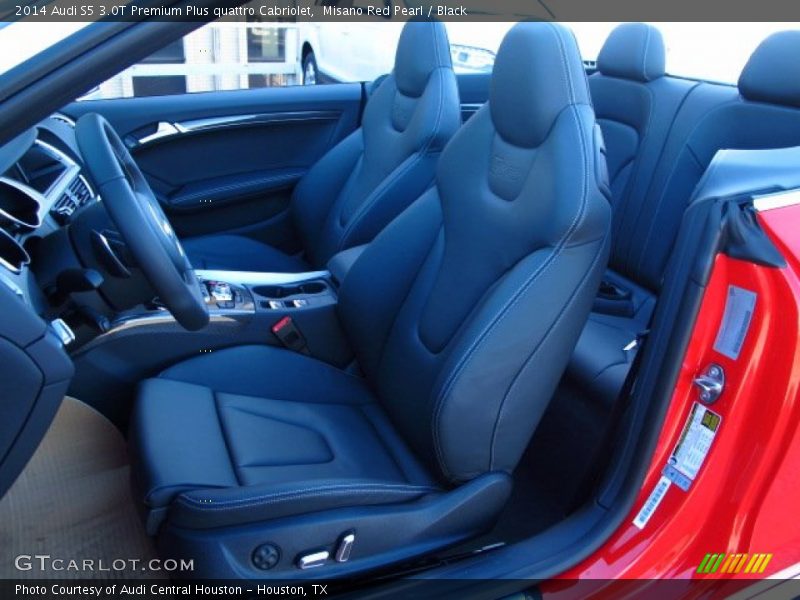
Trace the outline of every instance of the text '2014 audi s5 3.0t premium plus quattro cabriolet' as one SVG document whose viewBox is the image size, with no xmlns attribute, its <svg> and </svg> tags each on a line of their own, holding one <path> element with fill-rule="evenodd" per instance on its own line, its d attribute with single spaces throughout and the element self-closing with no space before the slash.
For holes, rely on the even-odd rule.
<svg viewBox="0 0 800 600">
<path fill-rule="evenodd" d="M 86 22 L 25 14 L 0 26 L 0 571 L 8 597 L 253 597 L 266 594 L 382 598 L 662 598 L 793 597 L 800 570 L 800 394 L 800 27 L 797 23 L 553 22 L 553 12 L 488 22 L 265 20 L 249 4 L 226 19 L 205 23 L 172 15 Z"/>
</svg>

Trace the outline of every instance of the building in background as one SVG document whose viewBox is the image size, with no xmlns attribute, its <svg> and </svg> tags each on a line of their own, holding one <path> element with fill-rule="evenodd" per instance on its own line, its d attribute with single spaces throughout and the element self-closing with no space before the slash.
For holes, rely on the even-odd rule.
<svg viewBox="0 0 800 600">
<path fill-rule="evenodd" d="M 297 24 L 286 22 L 247 22 L 217 21 L 204 26 L 156 52 L 148 58 L 106 81 L 84 97 L 84 99 L 100 99 L 147 96 L 293 85 L 301 83 L 301 66 L 298 51 Z"/>
</svg>

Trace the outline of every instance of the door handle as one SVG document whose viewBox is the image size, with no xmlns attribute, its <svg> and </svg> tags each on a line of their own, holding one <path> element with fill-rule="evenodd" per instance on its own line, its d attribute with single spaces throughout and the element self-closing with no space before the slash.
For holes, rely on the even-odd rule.
<svg viewBox="0 0 800 600">
<path fill-rule="evenodd" d="M 155 132 L 137 138 L 133 136 L 126 136 L 126 145 L 131 149 L 145 145 L 164 138 L 186 133 L 188 129 L 180 124 L 163 121 L 157 123 Z"/>
<path fill-rule="evenodd" d="M 228 115 L 195 119 L 178 122 L 158 121 L 155 131 L 137 137 L 135 133 L 125 136 L 125 142 L 129 149 L 133 150 L 149 144 L 180 135 L 239 127 L 270 124 L 283 124 L 301 121 L 330 121 L 339 118 L 339 112 L 330 110 L 291 111 L 284 112 Z"/>
</svg>

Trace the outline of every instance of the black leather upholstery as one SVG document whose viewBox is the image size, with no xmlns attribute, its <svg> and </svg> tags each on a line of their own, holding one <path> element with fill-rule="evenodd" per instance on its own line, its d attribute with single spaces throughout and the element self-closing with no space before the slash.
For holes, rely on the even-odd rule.
<svg viewBox="0 0 800 600">
<path fill-rule="evenodd" d="M 364 543 L 381 557 L 361 556 L 361 567 L 447 544 L 475 534 L 490 523 L 507 496 L 509 479 L 554 391 L 591 306 L 607 257 L 610 210 L 602 148 L 575 39 L 565 28 L 549 23 L 522 23 L 510 30 L 499 50 L 490 100 L 453 138 L 441 156 L 434 185 L 376 237 L 351 267 L 340 288 L 340 316 L 364 374 L 364 380 L 288 351 L 251 347 L 232 349 L 184 362 L 142 385 L 134 416 L 132 437 L 138 485 L 154 531 L 163 519 L 162 534 L 183 548 L 237 543 L 257 528 L 259 539 L 274 539 L 280 528 L 293 523 L 295 540 L 313 512 L 318 531 L 342 521 L 361 533 L 379 509 L 384 519 Z M 239 529 L 193 536 L 185 529 L 235 526 Z M 320 532 L 315 544 L 325 547 L 334 542 Z"/>
<path fill-rule="evenodd" d="M 180 523 L 204 528 L 268 519 L 353 504 L 400 502 L 436 491 L 435 484 L 395 432 L 364 381 L 323 363 L 284 350 L 267 347 L 236 347 L 221 353 L 194 358 L 165 371 L 160 378 L 143 382 L 134 415 L 137 425 L 130 443 L 141 460 L 138 484 L 145 494 L 145 505 L 156 508 L 169 506 L 178 496 Z M 159 455 L 148 456 L 155 438 Z M 156 510 L 153 526 L 164 516 Z"/>
<path fill-rule="evenodd" d="M 796 74 L 800 66 L 800 32 L 784 32 L 771 35 L 756 49 L 740 76 L 739 89 L 664 77 L 643 83 L 608 77 L 607 72 L 634 74 L 629 68 L 609 69 L 608 58 L 621 53 L 600 53 L 606 56 L 605 71 L 589 78 L 598 118 L 604 131 L 613 192 L 614 220 L 609 272 L 605 278 L 629 293 L 631 298 L 626 314 L 596 306 L 578 343 L 567 374 L 602 404 L 609 404 L 616 398 L 636 352 L 622 349 L 647 327 L 682 218 L 698 183 L 719 150 L 783 148 L 800 145 L 800 106 Z M 620 43 L 619 35 L 630 35 L 641 41 L 643 28 L 617 28 L 606 44 L 644 48 L 641 42 Z M 653 60 L 639 55 L 639 65 Z M 638 62 L 627 55 L 626 64 Z"/>
<path fill-rule="evenodd" d="M 459 97 L 444 23 L 411 21 L 405 25 L 399 41 L 394 71 L 371 93 L 365 108 L 361 127 L 337 145 L 312 167 L 295 189 L 290 208 L 293 223 L 304 249 L 304 260 L 283 255 L 280 251 L 245 237 L 232 235 L 208 236 L 186 240 L 183 246 L 197 268 L 283 272 L 307 270 L 322 267 L 339 251 L 368 242 L 431 184 L 439 154 L 461 123 Z"/>
<path fill-rule="evenodd" d="M 800 43 L 800 31 L 794 30 L 776 33 L 764 40 L 752 54 L 740 77 L 738 84 L 741 95 L 748 100 L 767 103 L 800 107 L 800 62 L 796 53 Z"/>
<path fill-rule="evenodd" d="M 607 76 L 643 82 L 647 82 L 662 77 L 665 73 L 665 50 L 662 36 L 658 28 L 642 23 L 624 23 L 615 28 L 612 32 L 599 53 L 597 61 L 597 68 L 599 72 Z"/>
<path fill-rule="evenodd" d="M 664 77 L 665 50 L 661 34 L 655 27 L 641 23 L 626 23 L 617 27 L 611 32 L 598 57 L 598 70 L 588 80 L 598 122 L 604 134 L 612 198 L 613 220 L 609 269 L 603 280 L 628 293 L 629 297 L 618 302 L 598 300 L 577 344 L 567 372 L 589 395 L 608 406 L 615 399 L 635 355 L 635 349 L 624 349 L 646 329 L 655 304 L 655 294 L 624 275 L 628 271 L 629 243 L 637 226 L 636 217 L 649 187 L 653 171 L 659 163 L 667 134 L 681 105 L 696 83 Z"/>
<path fill-rule="evenodd" d="M 382 402 L 404 437 L 429 466 L 450 481 L 464 481 L 488 469 L 512 470 L 550 396 L 583 320 L 581 316 L 595 289 L 609 209 L 600 189 L 605 186 L 605 169 L 594 132 L 595 125 L 584 74 L 571 35 L 552 25 L 520 24 L 510 31 L 498 52 L 490 101 L 463 126 L 442 155 L 435 186 L 377 237 L 352 268 L 341 289 L 342 316 L 364 372 L 377 382 Z M 506 139 L 512 123 L 505 115 L 497 122 L 498 107 L 511 111 L 531 131 Z"/>
<path fill-rule="evenodd" d="M 194 267 L 200 269 L 242 270 L 260 272 L 307 272 L 315 269 L 301 256 L 287 254 L 269 245 L 241 235 L 222 234 L 218 235 L 183 239 L 184 250 L 191 259 Z"/>
</svg>

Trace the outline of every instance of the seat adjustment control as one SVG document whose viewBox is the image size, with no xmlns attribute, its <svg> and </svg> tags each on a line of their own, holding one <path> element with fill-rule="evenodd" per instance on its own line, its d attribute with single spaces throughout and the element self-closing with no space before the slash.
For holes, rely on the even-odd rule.
<svg viewBox="0 0 800 600">
<path fill-rule="evenodd" d="M 355 539 L 355 535 L 352 531 L 342 536 L 335 554 L 335 561 L 341 563 L 347 562 L 349 560 Z"/>
<path fill-rule="evenodd" d="M 318 551 L 300 556 L 297 561 L 297 567 L 303 570 L 323 566 L 329 558 L 330 554 L 328 551 Z"/>
</svg>

